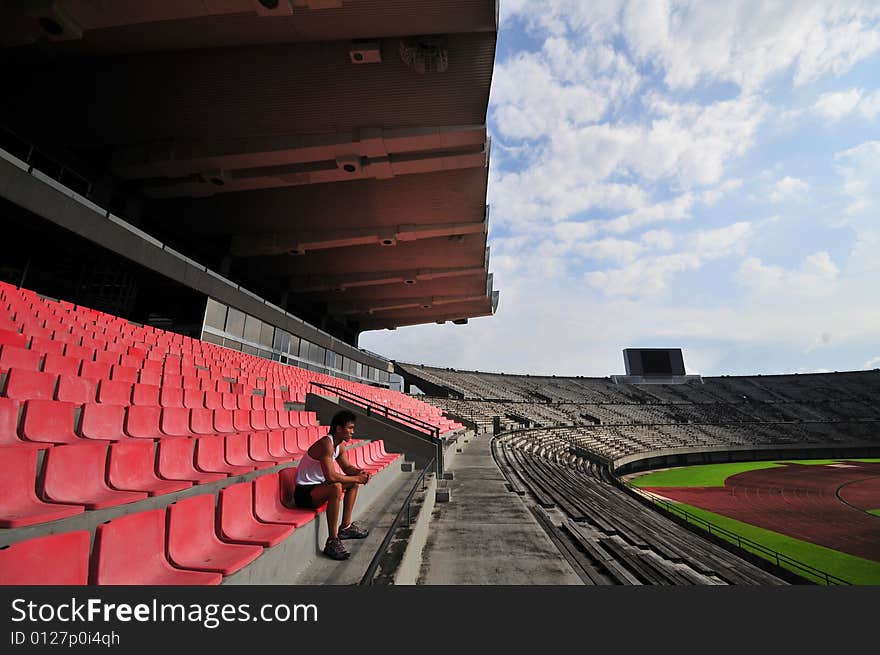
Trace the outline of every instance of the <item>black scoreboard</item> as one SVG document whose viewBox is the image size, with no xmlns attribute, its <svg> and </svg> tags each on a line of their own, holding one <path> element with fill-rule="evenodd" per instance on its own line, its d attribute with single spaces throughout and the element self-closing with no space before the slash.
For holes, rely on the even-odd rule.
<svg viewBox="0 0 880 655">
<path fill-rule="evenodd" d="M 628 348 L 623 351 L 627 376 L 686 376 L 682 352 L 682 349 L 640 348 Z"/>
</svg>

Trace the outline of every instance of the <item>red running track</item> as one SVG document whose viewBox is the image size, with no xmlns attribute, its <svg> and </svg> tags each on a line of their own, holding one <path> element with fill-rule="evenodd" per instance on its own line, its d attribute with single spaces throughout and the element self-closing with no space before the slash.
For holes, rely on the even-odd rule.
<svg viewBox="0 0 880 655">
<path fill-rule="evenodd" d="M 842 461 L 833 465 L 812 465 L 786 464 L 779 467 L 743 472 L 727 478 L 723 487 L 656 487 L 645 489 L 661 496 L 697 507 L 766 529 L 871 560 L 880 561 L 880 516 L 870 515 L 867 510 L 880 508 L 880 463 Z"/>
</svg>

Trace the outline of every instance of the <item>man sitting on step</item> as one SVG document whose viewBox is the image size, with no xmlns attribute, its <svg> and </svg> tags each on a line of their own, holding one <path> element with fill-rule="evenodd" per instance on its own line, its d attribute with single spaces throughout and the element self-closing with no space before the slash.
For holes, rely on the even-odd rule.
<svg viewBox="0 0 880 655">
<path fill-rule="evenodd" d="M 323 553 L 336 560 L 346 560 L 350 555 L 340 540 L 347 539 L 363 539 L 369 532 L 351 520 L 359 486 L 368 483 L 371 474 L 351 465 L 347 459 L 343 445 L 351 441 L 355 428 L 356 417 L 351 411 L 341 410 L 333 416 L 328 434 L 311 445 L 301 461 L 297 470 L 294 502 L 300 508 L 317 508 L 327 502 L 326 514 L 329 534 Z M 339 523 L 340 505 L 342 506 L 342 517 Z M 334 465 L 335 460 L 341 472 Z"/>
</svg>

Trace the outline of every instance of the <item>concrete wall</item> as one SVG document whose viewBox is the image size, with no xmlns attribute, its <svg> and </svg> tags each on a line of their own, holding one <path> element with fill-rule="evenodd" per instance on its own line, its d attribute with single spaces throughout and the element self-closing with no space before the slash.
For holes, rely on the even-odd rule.
<svg viewBox="0 0 880 655">
<path fill-rule="evenodd" d="M 298 577 L 321 553 L 328 535 L 327 520 L 324 512 L 307 524 L 296 529 L 287 539 L 272 547 L 266 548 L 259 558 L 241 570 L 230 576 L 224 578 L 222 584 L 237 585 L 264 584 L 282 585 L 295 584 Z M 393 463 L 371 478 L 370 483 L 359 488 L 355 514 L 368 508 L 372 503 L 386 494 L 388 490 L 399 483 L 402 475 L 400 461 Z"/>
</svg>

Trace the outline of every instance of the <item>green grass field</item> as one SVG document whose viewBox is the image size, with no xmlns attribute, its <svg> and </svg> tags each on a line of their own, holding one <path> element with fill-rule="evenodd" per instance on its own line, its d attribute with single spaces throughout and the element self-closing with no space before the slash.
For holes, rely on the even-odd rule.
<svg viewBox="0 0 880 655">
<path fill-rule="evenodd" d="M 812 460 L 783 460 L 735 462 L 682 467 L 647 473 L 632 480 L 631 484 L 639 488 L 652 487 L 723 487 L 727 478 L 738 473 L 749 471 L 776 467 L 788 462 L 807 465 L 820 465 L 836 463 L 844 460 L 836 459 Z M 880 462 L 880 458 L 870 459 L 853 459 L 845 461 L 871 462 Z"/>
<path fill-rule="evenodd" d="M 748 524 L 683 503 L 671 503 L 675 506 L 694 516 L 781 553 L 815 568 L 858 585 L 880 585 L 880 562 L 876 562 L 831 549 Z M 819 580 L 794 566 L 780 562 L 783 566 L 809 579 Z M 773 561 L 770 557 L 756 550 L 743 545 L 746 549 Z M 704 526 L 697 521 L 696 525 Z M 727 539 L 736 543 L 735 539 Z"/>
<path fill-rule="evenodd" d="M 683 503 L 670 503 L 689 514 L 804 563 L 854 584 L 865 585 L 880 585 L 880 563 L 851 555 L 745 523 Z M 653 487 L 723 487 L 726 479 L 733 475 L 747 471 L 778 467 L 788 462 L 809 465 L 818 465 L 836 463 L 842 461 L 880 462 L 877 458 L 864 459 L 788 460 L 784 459 L 768 461 L 736 462 L 683 467 L 647 473 L 629 481 L 632 486 L 640 488 Z M 817 579 L 794 566 L 782 564 L 788 568 L 809 579 Z M 753 552 L 772 560 L 769 556 L 749 547 Z M 869 512 L 880 517 L 880 509 Z M 704 527 L 698 520 L 695 524 Z M 726 537 L 732 542 L 737 540 Z"/>
</svg>

